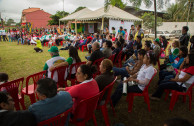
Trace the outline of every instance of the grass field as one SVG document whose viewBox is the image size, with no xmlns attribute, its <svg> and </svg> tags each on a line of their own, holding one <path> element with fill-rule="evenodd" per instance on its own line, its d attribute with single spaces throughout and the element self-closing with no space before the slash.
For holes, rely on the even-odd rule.
<svg viewBox="0 0 194 126">
<path fill-rule="evenodd" d="M 166 101 L 162 98 L 160 102 L 150 101 L 151 108 L 151 112 L 148 112 L 147 105 L 144 101 L 143 97 L 136 97 L 134 100 L 133 109 L 131 113 L 128 113 L 127 108 L 128 110 L 128 104 L 124 95 L 119 103 L 116 107 L 116 117 L 114 117 L 112 111 L 108 105 L 108 108 L 110 121 L 112 125 L 118 123 L 122 123 L 128 126 L 163 126 L 163 122 L 167 119 L 175 117 L 181 117 L 187 119 L 193 123 L 194 123 L 194 104 L 192 101 L 192 108 L 191 113 L 188 109 L 188 98 L 186 103 L 182 103 L 182 97 L 180 97 L 178 102 L 176 103 L 173 111 L 172 112 L 168 110 L 170 100 Z M 19 45 L 15 42 L 0 42 L 0 55 L 1 59 L 0 64 L 0 72 L 6 72 L 9 76 L 9 80 L 13 80 L 22 77 L 26 78 L 27 76 L 37 72 L 42 71 L 44 65 L 47 60 L 50 59 L 50 55 L 47 50 L 50 48 L 46 47 L 43 47 L 44 53 L 37 53 L 32 49 L 36 46 Z M 150 85 L 149 92 L 151 95 L 156 89 L 157 87 L 158 73 Z M 105 126 L 104 120 L 100 111 L 96 111 L 96 115 L 98 126 Z M 68 59 L 68 51 L 60 51 L 60 55 Z M 83 62 L 85 60 L 84 56 L 85 56 L 87 52 L 80 52 L 79 50 L 79 54 Z M 25 100 L 27 107 L 30 103 L 27 97 Z M 92 121 L 90 121 L 86 124 L 89 126 L 93 125 Z M 113 92 L 117 85 L 115 84 Z"/>
</svg>

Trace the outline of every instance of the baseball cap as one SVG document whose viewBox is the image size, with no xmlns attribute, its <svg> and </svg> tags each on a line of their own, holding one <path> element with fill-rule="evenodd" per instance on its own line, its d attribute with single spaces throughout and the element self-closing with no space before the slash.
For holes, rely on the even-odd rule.
<svg viewBox="0 0 194 126">
<path fill-rule="evenodd" d="M 159 43 L 160 40 L 158 39 L 160 38 L 156 38 L 154 41 Z"/>
<path fill-rule="evenodd" d="M 58 48 L 56 46 L 52 46 L 48 51 L 51 52 L 59 52 Z"/>
</svg>

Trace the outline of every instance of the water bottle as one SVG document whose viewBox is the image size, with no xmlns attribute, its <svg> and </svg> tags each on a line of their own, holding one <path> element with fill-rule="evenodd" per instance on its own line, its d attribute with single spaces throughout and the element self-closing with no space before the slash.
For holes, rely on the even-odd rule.
<svg viewBox="0 0 194 126">
<path fill-rule="evenodd" d="M 123 95 L 127 95 L 127 82 L 124 82 L 123 85 Z M 124 76 L 124 81 L 127 80 L 126 76 L 125 78 Z"/>
</svg>

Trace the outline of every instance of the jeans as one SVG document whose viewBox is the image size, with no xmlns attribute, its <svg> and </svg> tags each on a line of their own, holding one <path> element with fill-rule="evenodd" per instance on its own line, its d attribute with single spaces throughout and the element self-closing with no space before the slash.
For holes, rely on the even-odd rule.
<svg viewBox="0 0 194 126">
<path fill-rule="evenodd" d="M 160 82 L 159 86 L 156 91 L 152 96 L 154 97 L 161 98 L 162 95 L 165 89 L 169 89 L 178 91 L 182 92 L 186 90 L 186 88 L 181 86 L 176 83 L 178 82 L 168 81 L 161 81 L 161 84 Z"/>
<path fill-rule="evenodd" d="M 9 42 L 12 42 L 11 36 L 8 36 Z"/>
<path fill-rule="evenodd" d="M 129 75 L 125 67 L 120 68 L 114 67 L 113 66 L 114 76 L 122 75 L 121 76 L 121 78 L 125 77 L 129 77 Z"/>
<path fill-rule="evenodd" d="M 19 38 L 18 41 L 18 45 L 20 40 L 22 45 L 23 43 L 24 45 L 24 39 L 23 38 Z"/>
<path fill-rule="evenodd" d="M 159 80 L 164 80 L 165 76 L 174 75 L 174 73 L 175 72 L 171 71 L 170 72 L 164 69 L 163 71 L 162 69 L 159 73 Z"/>
<path fill-rule="evenodd" d="M 123 67 L 129 66 L 128 65 L 128 63 L 133 63 L 131 64 L 135 65 L 135 60 L 133 58 L 129 58 L 124 64 Z"/>
<path fill-rule="evenodd" d="M 111 99 L 114 107 L 115 105 L 116 107 L 117 102 L 118 103 L 122 96 L 123 88 L 123 82 L 121 81 L 117 87 L 115 91 L 111 97 Z M 137 86 L 139 85 L 134 85 L 132 86 L 127 86 L 127 93 L 142 93 L 142 90 Z"/>
<path fill-rule="evenodd" d="M 36 47 L 33 49 L 37 52 L 43 52 L 43 50 L 37 47 Z"/>
</svg>

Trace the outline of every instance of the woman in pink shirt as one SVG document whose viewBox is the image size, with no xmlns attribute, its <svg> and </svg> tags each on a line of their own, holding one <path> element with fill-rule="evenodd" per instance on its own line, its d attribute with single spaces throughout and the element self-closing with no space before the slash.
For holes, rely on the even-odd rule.
<svg viewBox="0 0 194 126">
<path fill-rule="evenodd" d="M 89 98 L 98 94 L 99 92 L 99 88 L 97 83 L 92 77 L 92 76 L 95 71 L 95 67 L 91 67 L 87 65 L 81 65 L 78 69 L 76 75 L 77 81 L 82 83 L 69 87 L 63 88 L 59 88 L 58 91 L 65 91 L 69 92 L 72 97 L 74 101 L 73 107 L 73 111 L 72 113 L 73 115 L 78 104 L 81 100 Z M 83 108 L 81 112 L 80 110 L 79 116 L 80 118 L 84 118 L 85 116 L 85 112 L 86 108 Z"/>
</svg>

